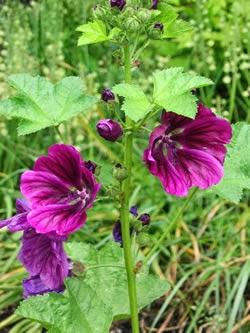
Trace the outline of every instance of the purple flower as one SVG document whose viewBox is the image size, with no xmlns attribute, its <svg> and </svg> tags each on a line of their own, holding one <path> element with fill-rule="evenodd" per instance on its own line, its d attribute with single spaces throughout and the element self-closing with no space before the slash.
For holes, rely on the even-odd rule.
<svg viewBox="0 0 250 333">
<path fill-rule="evenodd" d="M 99 121 L 96 126 L 98 132 L 100 136 L 109 141 L 115 142 L 123 133 L 123 130 L 120 124 L 117 122 L 111 119 L 103 119 Z"/>
<path fill-rule="evenodd" d="M 120 9 L 121 10 L 123 9 L 126 4 L 126 0 L 110 0 L 110 3 L 111 7 L 116 7 Z"/>
<path fill-rule="evenodd" d="M 113 92 L 109 89 L 104 89 L 102 92 L 101 96 L 102 100 L 106 102 L 113 101 L 115 100 L 115 96 Z"/>
<path fill-rule="evenodd" d="M 206 189 L 218 183 L 223 176 L 223 165 L 226 152 L 225 144 L 230 142 L 232 135 L 232 130 L 229 122 L 224 119 L 217 117 L 212 111 L 199 103 L 197 117 L 193 120 L 186 117 L 177 115 L 172 112 L 163 112 L 162 116 L 161 125 L 155 128 L 151 134 L 149 142 L 149 146 L 144 152 L 144 160 L 150 172 L 154 175 L 159 178 L 166 192 L 173 195 L 180 196 L 184 196 L 188 194 L 188 190 L 193 186 L 197 186 L 202 189 Z"/>
<path fill-rule="evenodd" d="M 161 31 L 163 31 L 164 27 L 164 25 L 163 24 L 158 22 L 159 23 L 155 23 L 154 26 L 154 28 L 157 29 Z"/>
<path fill-rule="evenodd" d="M 146 213 L 145 213 L 141 215 L 140 215 L 138 219 L 142 222 L 143 225 L 149 225 L 151 220 L 150 215 Z"/>
<path fill-rule="evenodd" d="M 16 202 L 16 215 L 11 218 L 4 220 L 0 221 L 0 228 L 7 226 L 8 230 L 12 232 L 20 231 L 28 229 L 30 227 L 28 222 L 27 220 L 27 216 L 31 209 L 29 202 L 23 199 L 17 199 Z"/>
<path fill-rule="evenodd" d="M 150 8 L 154 9 L 157 9 L 158 4 L 159 0 L 152 0 L 152 7 Z"/>
<path fill-rule="evenodd" d="M 121 244 L 122 246 L 122 238 L 121 223 L 122 222 L 118 221 L 114 224 L 113 231 L 113 235 L 114 241 Z"/>
<path fill-rule="evenodd" d="M 50 292 L 56 292 L 58 293 L 63 291 L 65 287 L 61 287 L 57 289 L 51 289 L 46 286 L 44 284 L 39 276 L 34 276 L 23 280 L 23 297 L 26 298 L 32 296 L 41 295 Z"/>
<path fill-rule="evenodd" d="M 135 205 L 130 208 L 130 212 L 133 216 L 137 217 L 138 215 L 138 207 Z"/>
<path fill-rule="evenodd" d="M 31 203 L 32 210 L 28 213 L 27 219 L 30 226 L 34 228 L 36 232 L 44 234 L 53 232 L 60 236 L 65 236 L 75 231 L 81 227 L 87 219 L 86 210 L 92 206 L 100 187 L 93 174 L 85 165 L 78 151 L 72 146 L 61 144 L 55 144 L 48 149 L 48 156 L 40 156 L 35 163 L 33 171 L 26 171 L 21 178 L 21 191 L 24 196 L 28 198 Z"/>
<path fill-rule="evenodd" d="M 53 239 L 43 234 L 38 234 L 34 229 L 30 228 L 29 230 L 24 231 L 22 242 L 22 247 L 19 253 L 18 258 L 28 272 L 30 277 L 35 279 L 30 279 L 26 280 L 26 285 L 31 286 L 39 282 L 39 286 L 42 285 L 49 290 L 59 290 L 63 288 L 64 284 L 64 279 L 69 275 L 69 262 L 63 247 L 63 239 Z M 37 291 L 40 292 L 40 286 Z"/>
</svg>

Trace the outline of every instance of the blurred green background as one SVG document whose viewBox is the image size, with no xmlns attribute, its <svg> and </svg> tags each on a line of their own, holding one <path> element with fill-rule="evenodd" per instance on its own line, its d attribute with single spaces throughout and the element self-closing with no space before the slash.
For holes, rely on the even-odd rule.
<svg viewBox="0 0 250 333">
<path fill-rule="evenodd" d="M 141 312 L 141 332 L 206 332 L 217 333 L 250 332 L 250 286 L 249 282 L 250 268 L 249 237 L 249 195 L 245 193 L 242 202 L 237 205 L 226 201 L 209 192 L 199 192 L 192 203 L 179 220 L 163 246 L 152 259 L 152 270 L 160 276 L 168 278 L 172 286 L 170 292 L 150 307 Z M 143 87 L 150 83 L 150 75 L 154 70 L 174 66 L 181 66 L 211 78 L 215 82 L 215 86 L 199 91 L 200 99 L 218 113 L 232 121 L 249 121 L 250 70 L 250 0 L 185 0 L 168 1 L 174 5 L 181 15 L 193 25 L 193 31 L 176 40 L 152 42 L 140 57 L 140 69 L 134 69 L 134 77 Z M 42 75 L 55 82 L 68 75 L 82 76 L 90 94 L 97 94 L 105 87 L 111 86 L 122 79 L 121 63 L 113 57 L 113 50 L 104 45 L 96 45 L 78 48 L 76 27 L 87 20 L 90 10 L 95 4 L 95 0 L 0 0 L 0 98 L 5 98 L 11 93 L 6 82 L 8 75 L 23 72 Z M 26 168 L 30 168 L 38 155 L 46 152 L 48 145 L 61 140 L 51 128 L 26 137 L 17 137 L 16 122 L 0 118 L 0 218 L 10 217 L 15 211 L 15 198 L 20 195 L 18 187 L 20 175 Z M 16 259 L 20 243 L 20 234 L 12 234 L 0 229 L 0 332 L 21 333 L 43 332 L 40 326 L 13 314 L 18 303 L 22 298 L 21 280 L 25 277 L 25 272 Z M 140 161 L 143 149 L 147 146 L 147 135 L 137 137 L 134 144 L 136 164 L 133 176 L 136 183 L 130 204 L 138 204 L 141 212 L 148 212 L 152 215 L 151 238 L 156 240 L 186 199 L 177 199 L 165 195 L 158 181 L 149 174 Z M 85 159 L 106 162 L 102 175 L 105 186 L 112 182 L 110 174 L 110 161 L 120 160 L 120 145 L 111 145 L 97 137 L 94 130 L 97 119 L 105 116 L 105 107 L 99 106 L 86 116 L 75 119 L 69 124 L 60 126 L 66 141 L 79 147 Z M 118 209 L 108 197 L 102 196 L 91 212 L 86 227 L 74 235 L 74 239 L 92 242 L 99 248 L 110 239 L 112 226 L 118 216 Z M 120 323 L 121 332 L 128 332 Z M 113 332 L 119 332 L 116 327 Z"/>
</svg>

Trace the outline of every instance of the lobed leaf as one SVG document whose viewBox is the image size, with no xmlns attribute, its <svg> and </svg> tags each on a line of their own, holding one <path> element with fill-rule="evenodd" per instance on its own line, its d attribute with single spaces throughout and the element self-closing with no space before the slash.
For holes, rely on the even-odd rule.
<svg viewBox="0 0 250 333">
<path fill-rule="evenodd" d="M 224 176 L 221 182 L 213 188 L 213 191 L 222 197 L 233 202 L 238 203 L 242 196 L 244 189 L 250 189 L 250 125 L 243 123 L 236 123 L 233 127 L 233 136 L 232 141 L 230 145 L 228 145 L 228 152 L 225 160 L 224 167 Z"/>
<path fill-rule="evenodd" d="M 191 92 L 192 89 L 201 87 L 213 84 L 211 80 L 204 77 L 191 74 L 187 73 L 183 73 L 183 67 L 176 67 L 157 72 L 153 74 L 154 80 L 154 91 L 153 95 L 154 103 L 162 107 L 168 111 L 171 111 L 181 115 L 193 118 L 195 117 L 197 111 L 197 107 L 196 103 L 197 99 Z"/>
<path fill-rule="evenodd" d="M 17 95 L 6 100 L 0 102 L 0 114 L 10 117 L 19 119 L 18 133 L 21 135 L 29 134 L 51 126 L 56 126 L 63 122 L 68 120 L 80 113 L 90 108 L 95 104 L 97 100 L 95 97 L 87 96 L 84 92 L 85 88 L 82 81 L 79 77 L 66 77 L 61 81 L 54 85 L 44 78 L 39 76 L 33 77 L 27 74 L 18 74 L 10 76 L 8 81 L 11 87 L 12 87 L 17 91 Z"/>
<path fill-rule="evenodd" d="M 151 104 L 142 90 L 139 86 L 131 84 L 127 84 L 123 83 L 125 84 L 119 84 L 113 87 L 112 90 L 117 94 L 125 98 L 122 107 L 122 109 L 129 118 L 135 121 L 137 121 L 145 117 L 146 114 L 152 109 L 152 105 Z"/>
</svg>

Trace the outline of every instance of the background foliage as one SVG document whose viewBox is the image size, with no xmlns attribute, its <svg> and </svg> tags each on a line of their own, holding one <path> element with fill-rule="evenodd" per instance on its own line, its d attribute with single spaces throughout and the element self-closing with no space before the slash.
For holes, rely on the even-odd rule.
<svg viewBox="0 0 250 333">
<path fill-rule="evenodd" d="M 249 236 L 249 195 L 244 193 L 241 202 L 237 204 L 219 198 L 211 191 L 204 193 L 198 192 L 193 202 L 171 228 L 166 242 L 151 259 L 153 272 L 171 281 L 171 290 L 161 299 L 141 312 L 141 332 L 166 332 L 248 332 L 250 328 L 250 291 L 248 282 L 250 271 Z M 230 0 L 169 0 L 193 26 L 193 32 L 187 33 L 174 41 L 154 42 L 140 55 L 140 69 L 134 69 L 134 75 L 144 91 L 152 71 L 170 66 L 181 66 L 212 79 L 216 85 L 199 90 L 199 99 L 233 122 L 250 120 L 249 104 L 250 86 L 249 70 L 250 66 L 250 34 L 250 2 L 243 0 L 236 1 Z M 85 22 L 94 0 L 42 0 L 38 1 L 0 0 L 0 98 L 8 97 L 10 91 L 7 82 L 8 75 L 26 72 L 45 76 L 54 83 L 69 75 L 80 75 L 84 80 L 89 95 L 97 95 L 103 87 L 118 84 L 121 74 L 120 62 L 111 56 L 115 50 L 109 49 L 104 44 L 78 48 L 76 27 Z M 19 194 L 18 183 L 20 174 L 27 168 L 31 167 L 36 156 L 46 152 L 48 146 L 61 139 L 50 128 L 26 137 L 17 137 L 15 121 L 7 121 L 0 118 L 0 217 L 10 216 L 15 212 L 14 201 Z M 0 332 L 20 333 L 25 332 L 42 332 L 40 325 L 12 314 L 22 297 L 21 282 L 26 274 L 15 258 L 18 251 L 20 235 L 0 230 Z M 141 212 L 149 212 L 152 216 L 151 237 L 153 242 L 174 219 L 176 212 L 183 204 L 186 199 L 176 199 L 164 194 L 158 181 L 153 178 L 141 164 L 141 153 L 147 143 L 147 136 L 137 136 L 134 147 L 138 166 L 133 175 L 138 185 L 134 190 L 130 205 L 137 203 Z M 120 152 L 119 145 L 110 145 L 100 139 L 93 130 L 97 120 L 106 114 L 105 108 L 100 105 L 83 117 L 74 118 L 70 125 L 61 125 L 64 140 L 79 147 L 86 158 L 102 163 L 102 178 L 107 186 L 111 183 L 110 170 L 107 161 L 107 155 L 114 161 L 118 160 Z M 85 240 L 100 248 L 111 238 L 111 229 L 118 216 L 117 208 L 108 198 L 102 197 L 91 212 L 86 227 L 72 237 L 74 241 Z M 234 155 L 239 149 L 245 149 L 246 140 L 241 138 L 231 151 Z M 119 327 L 125 332 L 126 323 L 120 323 Z"/>
</svg>

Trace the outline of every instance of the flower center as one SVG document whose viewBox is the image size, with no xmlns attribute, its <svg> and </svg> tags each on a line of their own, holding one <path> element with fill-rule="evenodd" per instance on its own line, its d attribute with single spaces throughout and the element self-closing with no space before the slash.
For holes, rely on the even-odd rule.
<svg viewBox="0 0 250 333">
<path fill-rule="evenodd" d="M 69 199 L 69 203 L 70 205 L 74 205 L 80 202 L 82 206 L 82 208 L 85 208 L 88 204 L 90 198 L 90 194 L 88 189 L 86 188 L 81 189 L 83 190 L 79 190 L 75 188 L 71 189 L 70 188 Z"/>
</svg>

